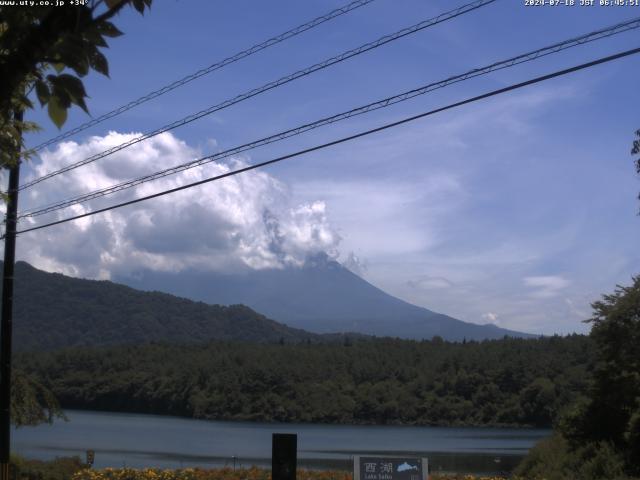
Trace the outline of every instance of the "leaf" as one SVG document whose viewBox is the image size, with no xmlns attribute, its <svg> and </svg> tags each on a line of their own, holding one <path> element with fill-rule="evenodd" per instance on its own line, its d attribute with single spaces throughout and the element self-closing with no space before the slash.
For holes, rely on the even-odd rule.
<svg viewBox="0 0 640 480">
<path fill-rule="evenodd" d="M 73 102 L 81 108 L 85 113 L 89 114 L 88 108 L 85 102 L 84 97 L 80 97 L 82 98 L 75 99 L 74 97 Z"/>
<path fill-rule="evenodd" d="M 77 41 L 67 40 L 58 46 L 58 54 L 60 62 L 72 69 L 80 76 L 84 76 L 88 73 L 89 67 L 87 56 L 87 51 L 88 41 L 82 41 L 76 38 Z"/>
<path fill-rule="evenodd" d="M 88 73 L 89 69 L 89 63 L 86 57 L 78 57 L 73 59 L 68 62 L 68 66 L 74 70 L 79 76 L 84 76 Z"/>
<path fill-rule="evenodd" d="M 110 22 L 105 21 L 95 25 L 98 32 L 105 36 L 113 38 L 123 35 L 123 33 Z"/>
<path fill-rule="evenodd" d="M 61 105 L 59 100 L 57 96 L 52 96 L 48 103 L 48 113 L 51 119 L 54 123 L 59 129 L 63 126 L 67 118 L 67 109 Z"/>
<path fill-rule="evenodd" d="M 66 74 L 62 74 L 55 79 L 55 84 L 58 85 L 68 92 L 70 96 L 74 99 L 82 98 L 87 96 L 83 83 L 80 79 L 72 75 Z"/>
<path fill-rule="evenodd" d="M 96 49 L 96 50 L 89 55 L 89 63 L 92 68 L 96 71 L 108 77 L 109 75 L 108 61 L 104 55 Z"/>
<path fill-rule="evenodd" d="M 59 105 L 63 108 L 67 109 L 71 106 L 72 98 L 67 91 L 63 87 L 53 85 L 52 98 L 56 98 Z"/>
<path fill-rule="evenodd" d="M 133 5 L 134 7 L 139 13 L 144 14 L 145 4 L 146 3 L 142 0 L 132 0 Z"/>
<path fill-rule="evenodd" d="M 40 80 L 36 80 L 35 87 L 36 92 L 38 99 L 40 102 L 41 106 L 44 106 L 49 100 L 51 94 L 48 86 L 45 81 Z"/>
<path fill-rule="evenodd" d="M 77 32 L 86 31 L 87 28 L 94 24 L 93 9 L 86 5 L 90 2 L 85 2 L 84 1 L 85 5 L 79 5 L 75 12 L 75 23 Z"/>
<path fill-rule="evenodd" d="M 133 0 L 133 8 L 134 8 L 142 15 L 144 15 L 144 7 L 149 5 L 146 0 Z"/>
<path fill-rule="evenodd" d="M 108 48 L 108 44 L 103 38 L 99 31 L 95 27 L 95 25 L 92 25 L 85 34 L 86 39 L 95 46 Z"/>
<path fill-rule="evenodd" d="M 61 106 L 66 109 L 70 107 L 72 103 L 76 104 L 87 113 L 89 113 L 84 99 L 87 95 L 82 81 L 78 78 L 68 74 L 64 74 L 59 76 L 49 75 L 46 77 L 51 83 L 53 87 L 53 96 L 57 97 L 60 105 Z"/>
<path fill-rule="evenodd" d="M 29 98 L 25 96 L 23 96 L 20 98 L 20 102 L 23 110 L 29 109 L 33 109 L 33 104 Z"/>
<path fill-rule="evenodd" d="M 105 0 L 105 2 L 108 8 L 111 9 L 117 6 L 125 0 Z"/>
<path fill-rule="evenodd" d="M 31 121 L 24 121 L 22 125 L 22 131 L 25 132 L 37 132 L 42 130 L 42 129 L 39 124 L 36 123 Z"/>
</svg>

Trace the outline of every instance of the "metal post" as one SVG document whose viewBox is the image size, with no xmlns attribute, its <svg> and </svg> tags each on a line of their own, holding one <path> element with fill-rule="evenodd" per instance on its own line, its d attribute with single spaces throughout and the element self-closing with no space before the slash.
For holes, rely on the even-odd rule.
<svg viewBox="0 0 640 480">
<path fill-rule="evenodd" d="M 274 433 L 272 436 L 272 480 L 296 480 L 297 460 L 297 434 L 280 434 Z"/>
<path fill-rule="evenodd" d="M 10 409 L 11 387 L 12 326 L 13 304 L 13 293 L 17 213 L 19 179 L 20 161 L 18 156 L 15 164 L 9 170 L 8 197 L 6 219 L 1 312 L 2 316 L 0 324 L 0 480 L 10 480 Z M 14 114 L 15 122 L 21 122 L 23 117 L 22 110 Z"/>
</svg>

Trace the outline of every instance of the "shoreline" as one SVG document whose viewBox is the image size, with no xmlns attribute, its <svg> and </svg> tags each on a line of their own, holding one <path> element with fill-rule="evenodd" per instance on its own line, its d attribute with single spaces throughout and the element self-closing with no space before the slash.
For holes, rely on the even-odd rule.
<svg viewBox="0 0 640 480">
<path fill-rule="evenodd" d="M 63 412 L 76 412 L 102 414 L 127 415 L 135 416 L 141 415 L 163 419 L 176 419 L 190 421 L 218 423 L 283 426 L 284 425 L 352 427 L 380 427 L 413 428 L 457 429 L 464 428 L 476 429 L 538 431 L 552 431 L 552 426 L 537 426 L 517 424 L 488 424 L 442 423 L 437 424 L 407 423 L 378 423 L 370 422 L 354 423 L 332 422 L 306 422 L 302 421 L 290 422 L 280 422 L 271 420 L 215 418 L 184 416 L 173 414 L 153 413 L 131 410 L 102 410 L 78 407 L 63 408 Z"/>
</svg>

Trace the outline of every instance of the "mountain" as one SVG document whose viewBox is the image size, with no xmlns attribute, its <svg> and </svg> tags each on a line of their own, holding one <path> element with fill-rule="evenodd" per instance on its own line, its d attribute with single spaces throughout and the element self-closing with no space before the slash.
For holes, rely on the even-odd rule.
<svg viewBox="0 0 640 480">
<path fill-rule="evenodd" d="M 207 272 L 186 272 L 174 273 L 143 271 L 129 277 L 118 277 L 118 281 L 142 290 L 157 290 L 212 304 L 244 304 L 282 323 L 317 333 L 336 332 L 357 332 L 365 334 L 415 339 L 429 339 L 436 335 L 451 341 L 493 339 L 505 336 L 524 337 L 533 336 L 524 333 L 503 329 L 491 324 L 480 325 L 464 322 L 443 314 L 413 305 L 388 294 L 364 280 L 324 254 L 310 259 L 304 266 L 280 269 L 254 270 L 231 274 Z"/>
<path fill-rule="evenodd" d="M 319 336 L 277 323 L 243 305 L 221 306 L 202 303 L 159 292 L 142 292 L 126 286 L 106 281 L 85 280 L 41 271 L 24 262 L 17 262 L 15 271 L 13 340 L 16 350 L 53 349 L 70 346 L 96 345 L 137 344 L 153 342 L 200 343 L 212 340 L 226 340 L 260 342 L 277 342 L 283 339 L 287 342 L 321 341 Z"/>
</svg>

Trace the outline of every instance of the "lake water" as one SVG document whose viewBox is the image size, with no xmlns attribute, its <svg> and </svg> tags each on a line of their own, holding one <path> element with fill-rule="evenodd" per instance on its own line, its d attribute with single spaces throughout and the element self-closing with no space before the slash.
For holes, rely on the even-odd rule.
<svg viewBox="0 0 640 480">
<path fill-rule="evenodd" d="M 432 471 L 487 473 L 509 472 L 538 440 L 550 434 L 550 430 L 534 429 L 417 427 L 409 426 L 369 426 L 216 422 L 150 415 L 76 411 L 66 411 L 69 422 L 58 421 L 51 425 L 19 428 L 12 433 L 12 451 L 30 458 L 51 459 L 57 456 L 79 455 L 83 460 L 87 449 L 95 450 L 95 467 L 156 467 L 163 468 L 233 466 L 270 466 L 271 433 L 296 433 L 298 437 L 298 462 L 300 467 L 321 469 L 334 468 L 349 470 L 352 464 L 351 456 L 364 454 L 413 455 L 428 457 Z"/>
</svg>

